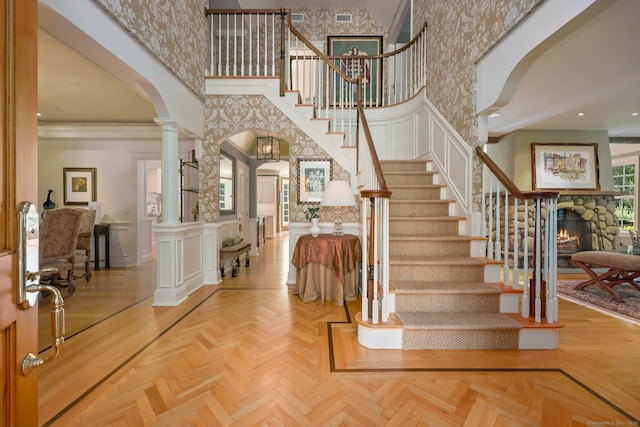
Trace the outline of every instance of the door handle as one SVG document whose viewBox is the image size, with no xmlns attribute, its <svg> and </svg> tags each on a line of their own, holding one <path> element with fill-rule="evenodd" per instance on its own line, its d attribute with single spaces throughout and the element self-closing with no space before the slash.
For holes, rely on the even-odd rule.
<svg viewBox="0 0 640 427">
<path fill-rule="evenodd" d="M 40 291 L 47 291 L 52 294 L 51 309 L 51 329 L 53 354 L 45 358 L 40 358 L 32 353 L 27 354 L 22 362 L 22 374 L 26 376 L 30 373 L 32 369 L 52 360 L 60 353 L 64 340 L 65 328 L 64 301 L 59 290 L 53 286 L 38 283 L 41 275 L 59 273 L 56 268 L 46 268 L 38 271 L 39 257 L 39 216 L 34 205 L 29 202 L 24 202 L 18 205 L 18 251 L 17 258 L 18 268 L 17 305 L 25 310 L 34 306 L 37 300 L 37 296 Z"/>
</svg>

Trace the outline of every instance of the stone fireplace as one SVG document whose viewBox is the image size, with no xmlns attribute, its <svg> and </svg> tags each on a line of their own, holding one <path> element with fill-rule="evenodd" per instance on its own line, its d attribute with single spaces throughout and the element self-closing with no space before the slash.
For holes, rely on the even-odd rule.
<svg viewBox="0 0 640 427">
<path fill-rule="evenodd" d="M 576 252 L 590 250 L 613 250 L 618 247 L 618 223 L 615 213 L 615 192 L 605 192 L 584 190 L 583 192 L 573 192 L 563 191 L 558 202 L 558 268 L 574 268 L 570 261 L 571 255 Z M 534 220 L 535 208 L 531 204 L 528 208 L 528 224 L 524 223 L 524 208 L 523 204 L 518 204 L 518 256 L 521 264 L 524 247 L 524 238 L 528 238 L 528 246 L 530 254 L 534 246 L 535 227 Z M 514 229 L 513 218 L 514 205 L 510 199 L 508 213 L 510 234 L 509 239 L 509 265 L 513 266 L 513 248 L 514 240 L 512 234 Z M 500 238 L 504 240 L 504 224 L 500 225 Z M 487 198 L 484 203 L 495 205 L 495 194 L 491 201 Z M 500 200 L 501 209 L 504 209 L 504 200 Z M 491 238 L 496 239 L 495 229 Z"/>
<path fill-rule="evenodd" d="M 558 268 L 574 268 L 569 259 L 574 252 L 593 250 L 614 250 L 618 245 L 618 234 L 619 230 L 618 223 L 615 213 L 615 201 L 613 193 L 601 192 L 588 192 L 583 193 L 562 193 L 558 202 Z"/>
</svg>

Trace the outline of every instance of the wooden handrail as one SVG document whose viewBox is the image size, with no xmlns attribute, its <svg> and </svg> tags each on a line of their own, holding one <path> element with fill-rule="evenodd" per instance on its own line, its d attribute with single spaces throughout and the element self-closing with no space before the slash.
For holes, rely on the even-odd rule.
<svg viewBox="0 0 640 427">
<path fill-rule="evenodd" d="M 559 191 L 521 191 L 511 180 L 478 145 L 476 148 L 476 153 L 489 169 L 504 186 L 510 194 L 519 199 L 526 199 L 530 200 L 539 199 L 557 199 L 560 195 Z"/>
<path fill-rule="evenodd" d="M 205 16 L 215 14 L 271 14 L 280 14 L 281 9 L 205 9 Z"/>
<path fill-rule="evenodd" d="M 412 47 L 417 41 L 420 36 L 427 26 L 427 21 L 423 25 L 423 26 L 419 32 L 417 32 L 413 39 L 402 47 L 393 51 L 386 53 L 370 55 L 359 55 L 358 58 L 367 59 L 379 59 L 386 58 L 391 56 L 396 55 Z M 340 55 L 331 55 L 326 58 L 333 59 L 344 59 L 344 56 Z"/>
<path fill-rule="evenodd" d="M 366 142 L 368 146 L 379 186 L 380 195 L 377 197 L 383 197 L 390 198 L 391 193 L 388 189 L 377 153 L 374 146 L 368 125 L 364 112 L 364 108 L 361 101 L 357 105 L 359 124 L 363 126 Z"/>
<path fill-rule="evenodd" d="M 357 78 L 351 78 L 342 70 L 329 59 L 329 57 L 322 52 L 293 26 L 291 19 L 290 9 L 286 9 L 287 13 L 287 21 L 290 31 L 295 35 L 310 49 L 321 59 L 327 64 L 345 80 L 349 83 L 353 84 L 357 84 L 358 82 Z"/>
</svg>

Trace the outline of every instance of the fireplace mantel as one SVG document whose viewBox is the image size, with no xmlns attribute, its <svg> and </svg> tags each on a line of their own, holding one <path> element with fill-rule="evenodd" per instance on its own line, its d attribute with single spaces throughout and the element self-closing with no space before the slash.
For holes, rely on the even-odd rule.
<svg viewBox="0 0 640 427">
<path fill-rule="evenodd" d="M 611 191 L 601 190 L 581 190 L 577 189 L 575 190 L 559 190 L 560 195 L 577 195 L 602 196 L 609 195 L 616 196 L 629 194 L 626 192 L 617 191 L 609 190 Z"/>
</svg>

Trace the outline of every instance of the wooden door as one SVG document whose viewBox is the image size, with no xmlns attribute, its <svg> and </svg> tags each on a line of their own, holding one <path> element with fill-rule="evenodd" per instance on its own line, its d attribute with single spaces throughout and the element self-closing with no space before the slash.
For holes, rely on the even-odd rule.
<svg viewBox="0 0 640 427">
<path fill-rule="evenodd" d="M 0 153 L 0 391 L 0 426 L 37 426 L 37 380 L 35 370 L 25 377 L 21 373 L 21 360 L 30 352 L 37 354 L 37 307 L 30 309 L 20 309 L 16 303 L 16 294 L 17 204 L 23 201 L 37 202 L 37 38 L 36 0 L 0 0 L 0 40 L 2 53 L 0 53 L 0 138 L 2 146 Z"/>
</svg>

